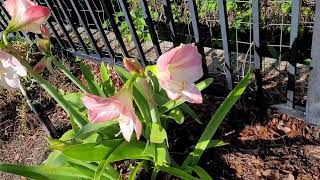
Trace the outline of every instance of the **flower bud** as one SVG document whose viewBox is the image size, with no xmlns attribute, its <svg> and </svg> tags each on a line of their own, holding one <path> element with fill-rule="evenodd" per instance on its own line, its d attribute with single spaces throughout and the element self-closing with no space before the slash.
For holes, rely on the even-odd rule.
<svg viewBox="0 0 320 180">
<path fill-rule="evenodd" d="M 139 74 L 143 74 L 144 72 L 144 70 L 142 66 L 137 59 L 133 58 L 124 57 L 123 62 L 125 69 L 126 69 L 130 72 L 134 72 Z"/>
</svg>

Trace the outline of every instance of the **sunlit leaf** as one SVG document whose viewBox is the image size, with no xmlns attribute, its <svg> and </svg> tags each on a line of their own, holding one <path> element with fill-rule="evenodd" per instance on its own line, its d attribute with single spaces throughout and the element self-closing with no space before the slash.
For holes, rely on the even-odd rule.
<svg viewBox="0 0 320 180">
<path fill-rule="evenodd" d="M 250 70 L 246 75 L 237 85 L 230 93 L 220 106 L 211 119 L 207 125 L 196 145 L 194 150 L 190 153 L 183 163 L 183 167 L 189 166 L 193 166 L 197 165 L 203 153 L 207 148 L 210 142 L 210 141 L 218 128 L 225 117 L 234 105 L 244 92 L 248 85 L 250 81 L 252 76 L 252 72 Z"/>
</svg>

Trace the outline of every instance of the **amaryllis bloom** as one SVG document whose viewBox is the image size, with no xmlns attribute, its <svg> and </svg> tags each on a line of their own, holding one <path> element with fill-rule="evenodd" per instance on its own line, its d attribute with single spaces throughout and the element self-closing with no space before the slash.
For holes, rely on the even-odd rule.
<svg viewBox="0 0 320 180">
<path fill-rule="evenodd" d="M 37 4 L 29 0 L 6 0 L 3 4 L 5 8 L 8 12 L 12 18 L 8 25 L 6 31 L 9 32 L 23 31 L 27 31 L 39 34 L 41 33 L 40 26 L 46 22 L 49 17 L 51 13 L 50 9 L 46 7 L 37 5 Z"/>
<path fill-rule="evenodd" d="M 197 50 L 196 46 L 193 44 L 189 44 L 185 45 L 181 45 L 167 52 L 160 56 L 157 62 L 157 68 L 159 72 L 157 76 L 159 80 L 160 86 L 165 90 L 167 94 L 170 99 L 175 100 L 180 98 L 191 103 L 202 103 L 203 99 L 201 93 L 195 85 L 194 82 L 201 78 L 203 75 L 202 63 L 201 56 Z"/>
<path fill-rule="evenodd" d="M 133 131 L 135 131 L 137 139 L 139 139 L 142 133 L 142 125 L 140 121 L 135 113 L 135 110 L 133 106 L 133 101 L 132 92 L 128 88 L 124 87 L 117 93 L 113 96 L 108 98 L 102 98 L 95 95 L 90 94 L 86 94 L 83 99 L 84 104 L 88 110 L 88 115 L 89 121 L 93 123 L 98 122 L 102 122 L 114 120 L 118 120 L 121 132 L 124 138 L 129 142 L 131 138 Z"/>
<path fill-rule="evenodd" d="M 20 89 L 20 76 L 22 77 L 27 75 L 27 71 L 25 67 L 21 65 L 19 61 L 13 56 L 12 55 L 2 51 L 0 51 L 0 86 L 1 86 L 7 89 Z"/>
</svg>

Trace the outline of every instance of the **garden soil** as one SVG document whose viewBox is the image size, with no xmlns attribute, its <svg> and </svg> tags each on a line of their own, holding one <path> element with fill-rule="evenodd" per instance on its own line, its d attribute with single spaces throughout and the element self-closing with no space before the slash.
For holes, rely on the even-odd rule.
<svg viewBox="0 0 320 180">
<path fill-rule="evenodd" d="M 302 120 L 293 118 L 268 108 L 262 111 L 255 106 L 254 93 L 248 90 L 222 124 L 215 136 L 214 139 L 221 139 L 229 144 L 224 146 L 212 148 L 206 151 L 200 162 L 200 166 L 206 169 L 214 179 L 275 179 L 298 180 L 320 179 L 320 129 L 305 124 Z M 1 90 L 0 97 L 0 163 L 41 164 L 47 157 L 50 152 L 46 139 L 46 135 L 42 129 L 36 117 L 24 102 L 19 92 Z M 168 130 L 169 143 L 171 155 L 177 163 L 181 163 L 194 146 L 214 111 L 215 111 L 224 99 L 224 91 L 208 91 L 208 95 L 205 95 L 205 104 L 192 106 L 203 121 L 203 126 L 188 117 L 182 125 L 171 123 Z M 54 102 L 50 96 L 35 83 L 28 81 L 28 91 L 42 117 L 50 119 L 61 134 L 71 128 L 69 122 L 67 114 Z M 65 92 L 76 92 L 77 90 L 67 78 L 56 70 L 52 74 L 46 73 L 44 74 L 55 87 Z M 127 177 L 130 172 L 130 165 L 135 164 L 134 160 L 114 163 L 115 168 L 122 171 L 123 177 Z M 22 178 L 11 174 L 0 173 L 0 179 L 9 180 Z M 66 63 L 69 68 L 81 79 L 79 68 Z M 140 179 L 149 179 L 148 174 L 144 170 L 140 174 Z M 159 179 L 178 179 L 160 174 Z M 96 70 L 97 66 L 91 63 L 86 63 Z M 216 78 L 215 83 L 220 82 Z M 120 86 L 118 80 L 116 86 Z"/>
</svg>

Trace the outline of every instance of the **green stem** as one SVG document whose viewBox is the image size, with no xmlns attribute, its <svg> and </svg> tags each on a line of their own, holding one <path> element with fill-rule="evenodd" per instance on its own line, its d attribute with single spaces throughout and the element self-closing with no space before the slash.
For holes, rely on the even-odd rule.
<svg viewBox="0 0 320 180">
<path fill-rule="evenodd" d="M 81 81 L 72 74 L 67 68 L 54 57 L 51 57 L 51 60 L 59 69 L 61 71 L 78 87 L 85 93 L 89 93 L 90 91 L 87 87 L 83 85 Z"/>
<path fill-rule="evenodd" d="M 2 38 L 5 46 L 7 46 L 9 44 L 8 39 L 8 33 L 9 32 L 5 31 L 4 30 Z"/>
<path fill-rule="evenodd" d="M 14 55 L 27 70 L 30 75 L 51 95 L 62 108 L 74 118 L 77 124 L 77 125 L 81 127 L 87 123 L 87 120 L 77 111 L 67 102 L 59 92 L 57 92 L 55 88 L 46 80 L 40 75 L 37 73 L 33 71 L 33 69 L 26 60 L 19 55 L 18 51 L 12 48 L 5 49 L 8 50 L 10 54 Z"/>
</svg>

